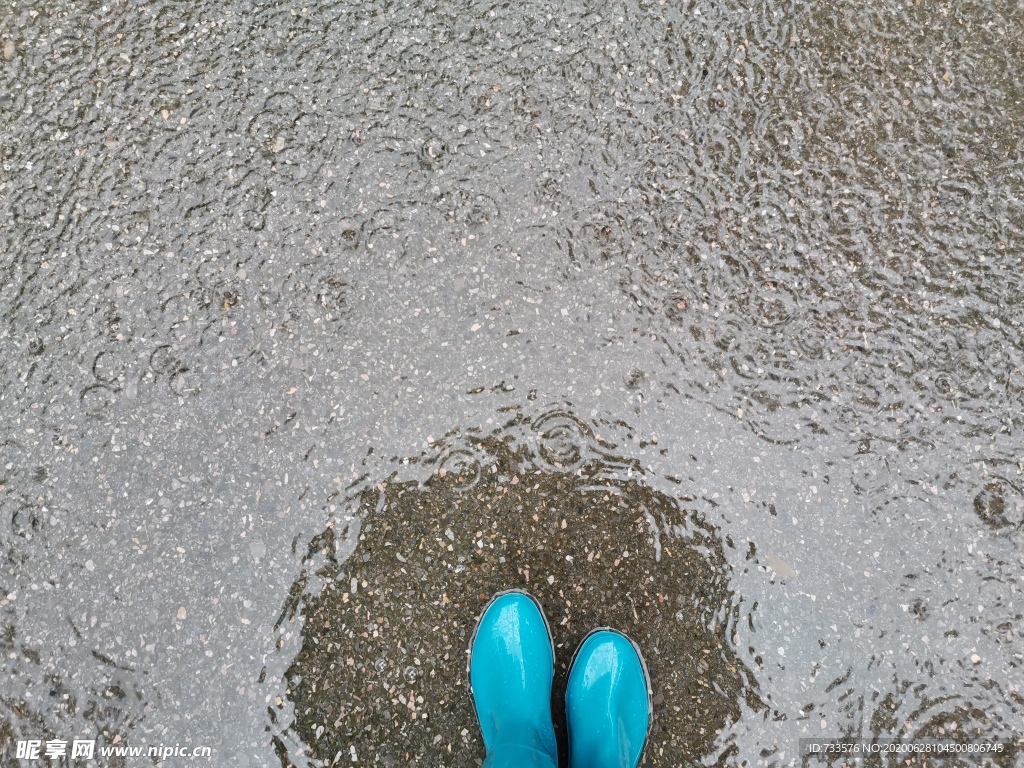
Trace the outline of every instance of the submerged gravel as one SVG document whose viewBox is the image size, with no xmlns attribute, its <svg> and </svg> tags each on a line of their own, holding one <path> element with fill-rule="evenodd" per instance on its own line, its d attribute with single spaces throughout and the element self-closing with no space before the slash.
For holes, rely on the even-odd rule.
<svg viewBox="0 0 1024 768">
<path fill-rule="evenodd" d="M 1019 2 L 673 2 L 470 4 L 248 0 L 7 0 L 0 13 L 0 760 L 10 764 L 12 739 L 98 739 L 99 744 L 211 746 L 217 766 L 474 765 L 482 756 L 464 684 L 465 642 L 492 590 L 529 585 L 553 621 L 562 661 L 591 624 L 609 622 L 637 635 L 651 664 L 658 696 L 650 765 L 795 766 L 799 738 L 1017 740 L 1024 729 L 1021 585 L 1024 536 L 1024 160 L 1024 12 Z M 985 764 L 1014 765 L 1021 747 L 1012 745 Z"/>
</svg>

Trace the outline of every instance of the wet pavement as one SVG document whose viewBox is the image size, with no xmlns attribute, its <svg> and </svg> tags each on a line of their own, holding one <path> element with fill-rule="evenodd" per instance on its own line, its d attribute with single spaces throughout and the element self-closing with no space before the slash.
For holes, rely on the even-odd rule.
<svg viewBox="0 0 1024 768">
<path fill-rule="evenodd" d="M 1001 756 L 952 758 L 942 765 L 1017 765 L 1024 722 L 1021 584 L 1024 540 L 1024 143 L 1024 8 L 1019 1 L 982 2 L 501 4 L 54 1 L 46 4 L 10 0 L 0 8 L 0 725 L 6 766 L 16 739 L 98 739 L 100 744 L 211 746 L 213 759 L 170 758 L 165 764 L 476 766 L 483 756 L 465 685 L 465 643 L 490 592 L 519 585 L 537 593 L 554 628 L 561 666 L 593 624 L 620 626 L 639 640 L 653 672 L 656 705 L 645 765 L 798 765 L 800 737 L 1008 742 Z M 92 764 L 155 762 L 112 757 Z"/>
</svg>

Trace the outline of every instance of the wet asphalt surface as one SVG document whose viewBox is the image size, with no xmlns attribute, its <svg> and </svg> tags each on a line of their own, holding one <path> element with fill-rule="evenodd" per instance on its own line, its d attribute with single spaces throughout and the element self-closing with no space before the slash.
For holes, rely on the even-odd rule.
<svg viewBox="0 0 1024 768">
<path fill-rule="evenodd" d="M 617 626 L 639 640 L 654 676 L 654 724 L 644 765 L 798 765 L 798 738 L 1006 740 L 1001 757 L 951 759 L 942 765 L 1018 765 L 1024 728 L 1021 554 L 1024 543 L 1024 161 L 1024 6 L 1020 2 L 714 3 L 543 4 L 6 1 L 0 10 L 0 757 L 14 766 L 13 739 L 97 738 L 104 744 L 209 746 L 216 766 L 477 766 L 483 756 L 465 682 L 466 644 L 483 603 L 496 589 L 526 587 L 540 598 L 556 636 L 560 683 L 575 644 L 595 624 Z M 87 764 L 152 764 L 116 757 Z"/>
</svg>

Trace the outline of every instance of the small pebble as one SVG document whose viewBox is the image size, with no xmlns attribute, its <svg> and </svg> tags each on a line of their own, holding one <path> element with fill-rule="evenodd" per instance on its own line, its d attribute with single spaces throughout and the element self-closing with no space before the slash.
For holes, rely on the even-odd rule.
<svg viewBox="0 0 1024 768">
<path fill-rule="evenodd" d="M 4 43 L 3 52 L 4 59 L 8 61 L 12 60 L 15 54 L 15 44 L 13 40 L 8 40 Z"/>
</svg>

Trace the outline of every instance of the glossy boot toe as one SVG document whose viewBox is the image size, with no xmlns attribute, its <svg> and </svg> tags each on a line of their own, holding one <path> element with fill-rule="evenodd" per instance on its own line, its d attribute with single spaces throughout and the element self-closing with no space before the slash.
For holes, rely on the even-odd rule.
<svg viewBox="0 0 1024 768">
<path fill-rule="evenodd" d="M 477 626 L 470 648 L 469 673 L 470 686 L 482 733 L 486 755 L 485 768 L 556 768 L 558 759 L 551 713 L 551 693 L 554 671 L 553 645 L 549 629 L 539 604 L 527 593 L 515 591 L 496 595 L 485 609 Z"/>
<path fill-rule="evenodd" d="M 651 701 L 649 676 L 639 650 L 629 638 L 613 630 L 601 629 L 589 634 L 579 647 L 569 672 L 566 696 L 566 712 L 569 741 L 569 768 L 637 768 L 647 737 L 651 714 Z"/>
</svg>

